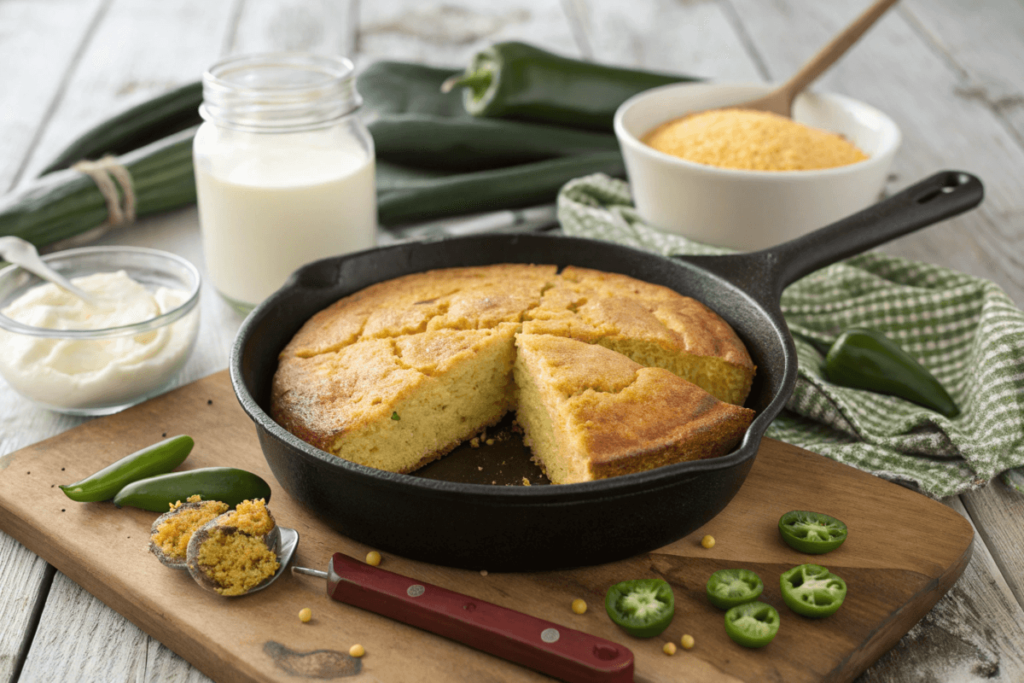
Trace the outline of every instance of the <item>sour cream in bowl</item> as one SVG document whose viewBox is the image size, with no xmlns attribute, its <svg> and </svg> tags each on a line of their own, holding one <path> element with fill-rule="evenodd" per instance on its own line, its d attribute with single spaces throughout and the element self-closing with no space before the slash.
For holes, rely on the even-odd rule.
<svg viewBox="0 0 1024 683">
<path fill-rule="evenodd" d="M 183 258 L 156 250 L 130 247 L 93 247 L 64 251 L 42 257 L 45 262 L 99 301 L 93 306 L 15 266 L 0 271 L 0 374 L 15 391 L 41 406 L 59 412 L 77 415 L 102 415 L 116 412 L 167 390 L 190 355 L 198 333 L 200 277 L 195 267 Z"/>
</svg>

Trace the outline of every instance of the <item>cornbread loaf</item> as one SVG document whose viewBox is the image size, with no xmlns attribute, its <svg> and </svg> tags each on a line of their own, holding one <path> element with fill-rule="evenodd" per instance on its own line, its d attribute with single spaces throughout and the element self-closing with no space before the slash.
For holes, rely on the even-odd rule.
<svg viewBox="0 0 1024 683">
<path fill-rule="evenodd" d="M 344 298 L 310 318 L 281 353 L 271 392 L 271 414 L 283 427 L 305 441 L 347 460 L 387 471 L 410 472 L 439 457 L 522 404 L 512 371 L 517 358 L 516 334 L 574 339 L 582 350 L 596 344 L 646 367 L 663 368 L 726 403 L 741 405 L 749 392 L 755 369 L 745 347 L 727 323 L 701 303 L 666 288 L 619 275 L 569 267 L 558 273 L 553 265 L 501 265 L 428 271 L 383 282 Z M 609 469 L 597 467 L 594 476 L 608 476 Z"/>
<path fill-rule="evenodd" d="M 526 433 L 526 441 L 551 481 L 557 484 L 587 481 L 656 468 L 667 464 L 728 454 L 739 441 L 753 418 L 755 411 L 726 403 L 663 368 L 646 367 L 601 346 L 553 336 L 522 334 L 517 336 L 517 357 L 514 369 L 515 382 L 520 392 L 517 420 Z"/>
</svg>

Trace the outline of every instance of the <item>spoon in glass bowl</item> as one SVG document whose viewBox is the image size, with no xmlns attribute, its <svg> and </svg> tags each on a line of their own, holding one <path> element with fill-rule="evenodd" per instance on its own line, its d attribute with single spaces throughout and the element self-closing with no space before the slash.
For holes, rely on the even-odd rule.
<svg viewBox="0 0 1024 683">
<path fill-rule="evenodd" d="M 59 286 L 80 299 L 93 306 L 100 306 L 101 304 L 98 298 L 75 286 L 65 278 L 47 266 L 42 260 L 33 244 L 15 236 L 0 237 L 0 255 L 3 259 L 28 271 L 43 279 Z"/>
</svg>

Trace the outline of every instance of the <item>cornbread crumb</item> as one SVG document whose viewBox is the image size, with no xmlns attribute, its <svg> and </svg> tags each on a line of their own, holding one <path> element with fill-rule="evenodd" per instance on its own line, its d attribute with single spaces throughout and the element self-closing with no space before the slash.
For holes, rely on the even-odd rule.
<svg viewBox="0 0 1024 683">
<path fill-rule="evenodd" d="M 274 528 L 275 522 L 267 511 L 264 499 L 242 501 L 237 505 L 235 511 L 226 516 L 222 521 L 221 525 L 234 527 L 247 534 L 257 536 L 265 536 Z"/>
<path fill-rule="evenodd" d="M 310 608 L 304 608 L 300 610 L 298 615 L 301 622 L 306 623 L 310 622 L 312 618 L 312 612 Z"/>
<path fill-rule="evenodd" d="M 199 548 L 197 561 L 204 574 L 212 580 L 214 590 L 223 596 L 233 596 L 242 595 L 260 584 L 275 573 L 280 566 L 277 556 L 266 544 L 263 539 L 240 532 L 217 527 L 211 530 L 208 536 Z"/>
<path fill-rule="evenodd" d="M 485 443 L 489 446 L 494 444 L 495 442 L 496 441 L 492 438 L 488 438 Z"/>
<path fill-rule="evenodd" d="M 361 644 L 356 644 L 350 647 L 349 653 L 351 657 L 360 658 L 365 655 L 365 649 Z"/>
<path fill-rule="evenodd" d="M 366 564 L 373 566 L 379 566 L 382 560 L 381 554 L 377 551 L 372 551 L 367 554 L 366 559 Z"/>
<path fill-rule="evenodd" d="M 486 570 L 481 570 L 480 573 L 481 576 L 486 576 L 488 575 L 488 571 Z"/>
<path fill-rule="evenodd" d="M 191 496 L 184 505 L 179 501 L 170 507 L 174 515 L 169 515 L 156 527 L 156 532 L 151 535 L 151 543 L 171 560 L 185 560 L 188 543 L 194 532 L 213 519 L 230 509 L 225 503 L 218 501 L 201 502 L 200 496 Z"/>
<path fill-rule="evenodd" d="M 644 136 L 643 142 L 657 150 L 692 162 L 724 168 L 749 170 L 780 171 L 824 169 L 852 164 L 869 158 L 862 151 L 839 135 L 810 127 L 774 113 L 739 109 L 719 109 L 685 116 L 662 124 Z"/>
<path fill-rule="evenodd" d="M 528 478 L 524 476 L 522 479 L 522 482 L 524 486 L 531 486 L 531 482 Z"/>
</svg>

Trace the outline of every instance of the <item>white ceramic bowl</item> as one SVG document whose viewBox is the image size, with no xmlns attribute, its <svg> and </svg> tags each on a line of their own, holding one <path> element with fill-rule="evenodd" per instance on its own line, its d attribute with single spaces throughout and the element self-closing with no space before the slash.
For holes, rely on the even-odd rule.
<svg viewBox="0 0 1024 683">
<path fill-rule="evenodd" d="M 165 391 L 188 359 L 197 337 L 199 319 L 200 276 L 196 268 L 185 259 L 163 251 L 132 247 L 111 246 L 78 248 L 54 253 L 41 257 L 52 268 L 69 279 L 104 272 L 122 271 L 154 293 L 161 287 L 180 292 L 163 314 L 142 322 L 104 329 L 66 330 L 29 326 L 0 313 L 0 374 L 20 395 L 48 409 L 74 415 L 101 415 L 114 413 Z M 14 265 L 0 271 L 0 312 L 30 290 L 44 284 L 41 279 Z M 97 358 L 108 358 L 111 349 L 119 349 L 117 361 L 89 367 Z M 74 364 L 69 358 L 81 359 Z"/>
<path fill-rule="evenodd" d="M 655 227 L 705 243 L 746 251 L 761 249 L 795 238 L 857 211 L 877 201 L 902 135 L 893 121 L 873 107 L 841 95 L 804 93 L 795 100 L 793 120 L 842 135 L 868 155 L 868 160 L 832 169 L 801 171 L 757 171 L 725 169 L 687 161 L 655 150 L 641 141 L 642 136 L 660 124 L 689 113 L 749 101 L 770 92 L 772 85 L 706 84 L 675 84 L 649 90 L 632 97 L 619 107 L 613 125 L 622 150 L 637 209 L 644 220 Z"/>
</svg>

